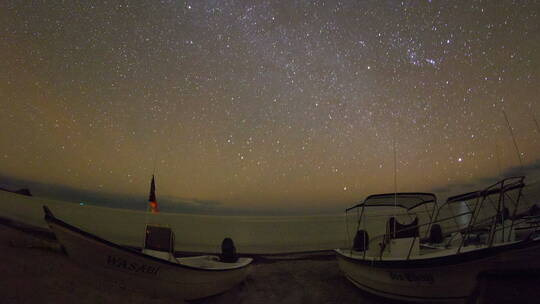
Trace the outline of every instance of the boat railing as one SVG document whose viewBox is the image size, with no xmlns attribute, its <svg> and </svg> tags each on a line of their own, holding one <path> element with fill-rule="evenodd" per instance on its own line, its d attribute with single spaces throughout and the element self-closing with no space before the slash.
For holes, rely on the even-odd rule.
<svg viewBox="0 0 540 304">
<path fill-rule="evenodd" d="M 458 237 L 461 239 L 456 251 L 456 253 L 460 253 L 463 247 L 468 246 L 475 238 L 478 238 L 476 234 L 486 234 L 491 235 L 489 230 L 489 222 L 484 225 L 475 226 L 478 228 L 473 230 L 465 229 L 454 229 L 445 232 L 444 236 L 447 238 L 444 242 L 444 248 L 450 248 L 453 240 Z M 513 220 L 506 224 L 497 225 L 493 232 L 495 236 L 498 232 L 502 232 L 502 238 L 495 242 L 489 238 L 483 245 L 490 247 L 501 242 L 509 242 L 513 241 L 512 236 L 513 228 L 520 224 L 527 222 L 528 218 L 523 218 L 519 219 Z M 368 248 L 372 248 L 372 246 L 379 246 L 380 250 L 376 257 L 382 259 L 387 243 L 394 238 L 394 233 L 386 233 L 384 234 L 378 235 L 371 239 L 368 244 Z M 429 243 L 429 239 L 418 236 L 413 236 L 406 259 L 409 260 L 417 241 L 419 244 L 425 244 Z M 432 223 L 426 223 L 413 227 L 396 230 L 396 234 L 409 231 L 415 229 L 419 229 L 424 226 L 428 227 L 435 224 L 439 224 L 445 221 L 452 219 L 452 217 L 448 217 Z M 363 258 L 366 258 L 368 250 L 363 250 Z M 455 216 L 461 216 L 469 214 L 469 212 L 465 212 Z M 508 230 L 508 234 L 504 232 Z M 481 245 L 480 243 L 476 245 Z"/>
<path fill-rule="evenodd" d="M 448 221 L 454 218 L 470 214 L 470 212 L 465 212 L 457 215 L 444 218 L 439 220 L 418 225 L 413 227 L 409 227 L 378 235 L 369 240 L 367 248 L 372 248 L 372 246 L 379 246 L 380 250 L 379 255 L 378 253 L 379 258 L 382 258 L 386 245 L 391 239 L 395 239 L 395 235 L 417 229 L 419 231 L 424 227 L 428 229 L 433 225 Z M 426 237 L 422 238 L 419 233 L 418 235 L 414 236 L 407 254 L 407 259 L 409 259 L 411 255 L 413 249 L 416 242 L 426 241 Z M 447 237 L 454 233 L 459 232 L 463 229 L 455 229 L 446 232 Z M 364 250 L 363 254 L 365 259 L 368 250 Z"/>
<path fill-rule="evenodd" d="M 437 211 L 437 216 L 432 221 L 411 227 L 406 227 L 398 230 L 386 228 L 386 233 L 378 235 L 368 241 L 366 248 L 379 247 L 378 258 L 382 259 L 385 250 L 390 240 L 397 239 L 397 235 L 414 230 L 421 231 L 424 227 L 428 233 L 435 224 L 441 225 L 453 221 L 457 223 L 456 219 L 469 217 L 468 222 L 445 231 L 443 238 L 447 238 L 445 248 L 451 247 L 455 237 L 461 237 L 455 253 L 460 253 L 463 247 L 468 246 L 474 239 L 479 240 L 482 234 L 486 239 L 483 245 L 491 247 L 495 244 L 513 241 L 512 236 L 514 227 L 526 221 L 527 212 L 518 213 L 519 204 L 522 193 L 524 177 L 512 177 L 500 181 L 488 187 L 482 191 L 473 192 L 463 195 L 450 198 L 441 208 L 449 203 L 467 200 L 476 200 L 472 208 L 451 216 L 440 218 L 440 210 Z M 427 235 L 422 239 L 417 232 L 412 238 L 406 259 L 409 260 L 417 242 L 426 244 L 430 241 Z M 486 207 L 486 203 L 490 205 L 492 214 L 488 216 L 481 216 L 480 211 Z M 517 190 L 517 195 L 514 200 L 509 194 L 513 190 Z M 365 259 L 369 249 L 364 249 L 363 256 Z M 512 215 L 507 209 L 512 206 Z"/>
</svg>

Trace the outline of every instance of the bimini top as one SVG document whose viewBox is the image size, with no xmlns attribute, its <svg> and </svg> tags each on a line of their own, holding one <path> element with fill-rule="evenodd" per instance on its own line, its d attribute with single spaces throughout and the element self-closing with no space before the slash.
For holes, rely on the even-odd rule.
<svg viewBox="0 0 540 304">
<path fill-rule="evenodd" d="M 461 202 L 476 199 L 482 197 L 486 197 L 491 195 L 495 195 L 509 191 L 525 187 L 524 178 L 526 177 L 510 177 L 502 180 L 483 190 L 470 192 L 453 196 L 448 198 L 446 203 Z"/>
<path fill-rule="evenodd" d="M 403 208 L 408 211 L 422 205 L 432 203 L 436 203 L 437 199 L 435 194 L 431 193 L 409 192 L 411 193 L 396 193 L 376 194 L 368 196 L 363 202 L 345 210 L 348 211 L 360 207 L 394 207 L 394 206 Z"/>
</svg>

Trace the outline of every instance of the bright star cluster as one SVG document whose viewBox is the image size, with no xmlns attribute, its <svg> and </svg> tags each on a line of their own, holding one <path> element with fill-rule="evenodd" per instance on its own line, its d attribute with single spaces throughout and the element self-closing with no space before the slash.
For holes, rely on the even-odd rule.
<svg viewBox="0 0 540 304">
<path fill-rule="evenodd" d="M 538 164 L 540 153 L 540 98 L 540 4 L 535 1 L 223 1 L 194 1 L 30 2 L 8 1 L 0 5 L 0 53 L 2 57 L 0 80 L 0 175 L 114 194 L 139 194 L 144 198 L 151 174 L 156 172 L 158 195 L 218 201 L 225 206 L 252 208 L 320 208 L 337 211 L 370 193 L 394 191 L 394 172 L 397 172 L 397 191 L 428 191 L 454 184 L 479 184 L 480 180 L 499 175 L 521 164 L 503 113 L 507 115 L 519 150 L 522 166 Z"/>
</svg>

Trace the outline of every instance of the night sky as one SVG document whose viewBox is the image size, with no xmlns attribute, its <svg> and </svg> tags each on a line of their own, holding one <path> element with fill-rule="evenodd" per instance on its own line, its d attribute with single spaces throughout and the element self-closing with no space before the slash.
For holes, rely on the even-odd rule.
<svg viewBox="0 0 540 304">
<path fill-rule="evenodd" d="M 196 202 L 210 201 L 228 208 L 263 209 L 339 210 L 372 193 L 394 191 L 394 139 L 396 150 L 398 191 L 430 191 L 460 184 L 488 186 L 480 182 L 521 166 L 503 111 L 512 127 L 523 167 L 537 167 L 540 160 L 540 131 L 535 121 L 540 121 L 540 2 L 532 1 L 145 1 L 81 3 L 52 1 L 3 1 L 0 5 L 0 130 L 0 175 L 4 177 L 109 194 L 140 196 L 140 203 L 146 201 L 151 176 L 155 170 L 158 196 Z"/>
</svg>

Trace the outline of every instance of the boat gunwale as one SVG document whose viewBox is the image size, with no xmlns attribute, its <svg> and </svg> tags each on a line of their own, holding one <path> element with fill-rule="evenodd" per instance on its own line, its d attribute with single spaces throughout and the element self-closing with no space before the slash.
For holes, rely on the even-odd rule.
<svg viewBox="0 0 540 304">
<path fill-rule="evenodd" d="M 232 268 L 221 269 L 209 268 L 201 268 L 193 266 L 176 263 L 154 257 L 143 253 L 131 248 L 120 245 L 104 239 L 65 222 L 55 217 L 53 214 L 46 211 L 44 219 L 47 223 L 51 222 L 61 227 L 80 235 L 84 238 L 90 239 L 96 241 L 105 245 L 131 254 L 160 263 L 176 267 L 184 268 L 197 271 L 215 272 L 234 271 L 245 268 L 251 265 L 254 259 L 247 257 L 251 260 L 244 265 L 242 265 Z"/>
<path fill-rule="evenodd" d="M 489 247 L 463 252 L 456 254 L 450 254 L 445 256 L 441 256 L 419 259 L 385 260 L 369 259 L 358 257 L 347 256 L 344 252 L 350 249 L 335 249 L 334 251 L 338 257 L 348 260 L 357 264 L 363 264 L 369 266 L 383 268 L 401 268 L 405 269 L 414 268 L 424 268 L 450 266 L 469 262 L 475 260 L 489 258 L 505 252 L 514 250 L 525 249 L 536 246 L 540 246 L 540 239 L 534 240 L 525 240 L 497 246 Z"/>
<path fill-rule="evenodd" d="M 436 301 L 445 302 L 465 300 L 470 296 L 452 297 L 427 297 L 411 296 L 400 294 L 383 291 L 379 289 L 373 288 L 364 284 L 359 282 L 350 276 L 345 273 L 345 277 L 355 285 L 364 291 L 369 292 L 378 296 L 390 298 L 397 300 L 415 301 L 416 302 L 420 301 L 431 302 Z"/>
</svg>

